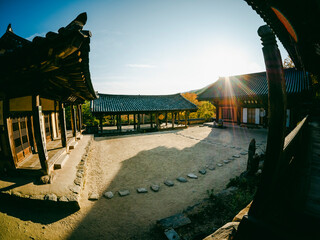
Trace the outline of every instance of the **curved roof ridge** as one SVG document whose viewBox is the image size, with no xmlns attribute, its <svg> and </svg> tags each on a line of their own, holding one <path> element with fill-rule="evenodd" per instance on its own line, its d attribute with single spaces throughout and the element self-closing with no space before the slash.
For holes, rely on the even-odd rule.
<svg viewBox="0 0 320 240">
<path fill-rule="evenodd" d="M 182 95 L 181 93 L 169 94 L 161 95 L 157 94 L 153 95 L 152 94 L 148 95 L 136 94 L 112 94 L 102 93 L 98 92 L 98 95 L 107 96 L 117 96 L 126 97 L 124 96 L 133 97 L 140 97 L 138 96 L 145 97 L 152 97 L 161 96 L 159 97 L 167 96 L 171 96 Z"/>
</svg>

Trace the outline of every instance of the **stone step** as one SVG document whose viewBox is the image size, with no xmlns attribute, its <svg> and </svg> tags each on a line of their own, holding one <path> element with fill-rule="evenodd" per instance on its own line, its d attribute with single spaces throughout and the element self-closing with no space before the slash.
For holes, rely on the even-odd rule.
<svg viewBox="0 0 320 240">
<path fill-rule="evenodd" d="M 69 158 L 69 154 L 67 153 L 63 153 L 65 154 L 62 154 L 59 158 L 54 164 L 54 169 L 62 169 L 62 168 Z"/>
<path fill-rule="evenodd" d="M 76 139 L 79 140 L 80 140 L 84 137 L 83 136 L 82 134 L 78 134 Z"/>
<path fill-rule="evenodd" d="M 69 144 L 69 150 L 75 149 L 75 148 L 78 143 L 79 142 L 75 141 Z"/>
</svg>

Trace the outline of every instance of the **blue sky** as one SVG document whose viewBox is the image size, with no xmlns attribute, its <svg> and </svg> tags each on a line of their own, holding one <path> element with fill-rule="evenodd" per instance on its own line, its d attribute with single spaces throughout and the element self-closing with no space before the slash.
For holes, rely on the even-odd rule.
<svg viewBox="0 0 320 240">
<path fill-rule="evenodd" d="M 202 88 L 216 81 L 219 76 L 235 75 L 265 70 L 260 40 L 257 34 L 257 29 L 265 22 L 242 0 L 104 0 L 78 1 L 74 0 L 38 1 L 31 1 L 14 0 L 8 1 L 0 0 L 0 35 L 4 33 L 8 24 L 12 24 L 13 31 L 18 35 L 31 40 L 35 35 L 43 35 L 49 31 L 57 31 L 60 27 L 65 26 L 81 12 L 87 12 L 88 20 L 84 29 L 92 31 L 90 59 L 90 70 L 92 80 L 95 90 L 103 93 L 122 94 L 169 94 Z M 278 42 L 283 60 L 288 55 L 280 43 Z"/>
</svg>

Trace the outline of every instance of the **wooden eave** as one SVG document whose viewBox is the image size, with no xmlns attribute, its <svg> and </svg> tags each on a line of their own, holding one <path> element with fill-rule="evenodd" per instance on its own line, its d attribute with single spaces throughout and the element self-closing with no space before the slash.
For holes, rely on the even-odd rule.
<svg viewBox="0 0 320 240">
<path fill-rule="evenodd" d="M 317 0 L 304 1 L 298 0 L 245 0 L 260 16 L 272 29 L 288 52 L 294 62 L 296 67 L 315 74 L 320 74 L 319 64 L 320 62 L 320 45 L 319 22 L 320 6 Z M 291 36 L 286 28 L 276 15 L 272 8 L 274 8 L 281 12 L 291 25 L 297 37 L 297 41 Z"/>
<path fill-rule="evenodd" d="M 50 98 L 67 102 L 71 101 L 78 102 L 82 102 L 85 100 L 91 100 L 96 98 L 95 92 L 92 85 L 89 68 L 89 61 L 90 41 L 91 33 L 88 31 L 81 30 L 86 21 L 86 13 L 81 14 L 65 28 L 60 28 L 58 33 L 48 32 L 45 37 L 35 37 L 32 42 L 14 50 L 0 54 L 0 84 L 6 88 L 2 89 L 7 97 L 15 97 L 33 94 L 38 94 Z"/>
</svg>

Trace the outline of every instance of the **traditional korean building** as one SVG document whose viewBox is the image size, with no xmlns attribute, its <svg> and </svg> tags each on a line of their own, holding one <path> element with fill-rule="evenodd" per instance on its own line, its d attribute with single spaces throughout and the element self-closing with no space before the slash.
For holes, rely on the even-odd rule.
<svg viewBox="0 0 320 240">
<path fill-rule="evenodd" d="M 160 130 L 159 117 L 161 114 L 168 125 L 168 113 L 171 114 L 172 128 L 174 128 L 176 120 L 182 121 L 186 127 L 187 123 L 187 119 L 190 111 L 191 112 L 197 111 L 197 106 L 185 98 L 181 94 L 165 95 L 122 95 L 102 94 L 98 94 L 98 98 L 91 101 L 91 111 L 93 115 L 100 119 L 100 132 L 103 132 L 102 121 L 102 117 L 110 115 L 113 119 L 117 119 L 117 129 L 121 131 L 121 122 L 120 120 L 122 115 L 133 115 L 133 120 L 134 130 L 139 131 L 142 123 L 142 119 L 144 115 L 149 115 L 151 127 Z M 185 112 L 185 120 L 180 119 L 180 112 Z"/>
<path fill-rule="evenodd" d="M 31 158 L 38 160 L 33 165 L 40 163 L 42 172 L 46 174 L 52 169 L 53 161 L 48 149 L 62 148 L 65 152 L 68 146 L 68 135 L 65 122 L 65 105 L 71 105 L 72 133 L 71 137 L 76 138 L 81 131 L 81 104 L 86 100 L 93 100 L 96 96 L 91 81 L 89 69 L 90 32 L 82 29 L 87 19 L 86 13 L 82 13 L 68 25 L 59 29 L 58 33 L 49 32 L 43 37 L 35 37 L 31 42 L 15 34 L 10 24 L 4 34 L 0 39 L 0 154 L 0 170 L 15 169 L 23 168 L 26 161 Z"/>
<path fill-rule="evenodd" d="M 222 119 L 226 121 L 234 122 L 240 124 L 257 124 L 262 125 L 266 124 L 268 107 L 268 84 L 266 76 L 266 72 L 248 74 L 226 77 L 221 77 L 206 89 L 198 96 L 198 100 L 203 101 L 211 101 L 215 106 L 217 119 Z M 308 73 L 291 68 L 291 69 L 284 69 L 285 74 L 287 98 L 287 116 L 286 127 L 294 127 L 305 115 L 311 100 L 311 80 Z"/>
</svg>

